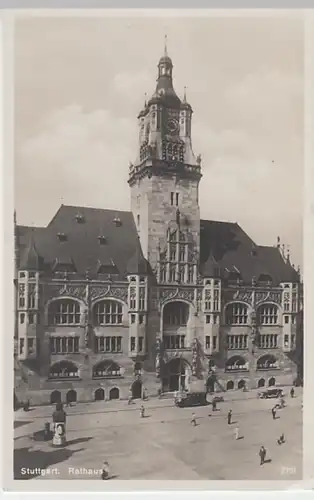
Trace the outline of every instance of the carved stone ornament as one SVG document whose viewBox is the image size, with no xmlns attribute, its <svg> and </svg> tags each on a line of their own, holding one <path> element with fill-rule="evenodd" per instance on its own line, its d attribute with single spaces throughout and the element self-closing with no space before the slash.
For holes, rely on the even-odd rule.
<svg viewBox="0 0 314 500">
<path fill-rule="evenodd" d="M 188 290 L 176 288 L 177 289 L 171 288 L 167 289 L 162 289 L 160 294 L 160 298 L 161 302 L 165 302 L 166 300 L 175 299 L 184 299 L 193 302 L 194 296 L 194 289 L 190 289 Z"/>
<path fill-rule="evenodd" d="M 156 377 L 159 378 L 160 378 L 160 370 L 161 352 L 161 344 L 160 339 L 157 339 L 156 342 Z"/>
<path fill-rule="evenodd" d="M 61 285 L 50 285 L 46 286 L 44 294 L 45 296 L 45 300 L 55 297 L 69 296 L 75 298 L 86 301 L 86 285 L 70 285 L 69 283 L 65 283 Z"/>
<path fill-rule="evenodd" d="M 110 285 L 109 285 L 105 287 L 92 287 L 91 289 L 90 296 L 91 300 L 95 300 L 95 299 L 103 297 L 106 298 L 108 297 L 113 298 L 117 298 L 127 303 L 128 292 L 128 288 L 126 287 L 114 287 Z"/>
<path fill-rule="evenodd" d="M 265 291 L 261 292 L 256 292 L 255 294 L 255 298 L 256 304 L 258 304 L 262 302 L 265 302 L 270 301 L 279 304 L 281 303 L 281 292 Z"/>
</svg>

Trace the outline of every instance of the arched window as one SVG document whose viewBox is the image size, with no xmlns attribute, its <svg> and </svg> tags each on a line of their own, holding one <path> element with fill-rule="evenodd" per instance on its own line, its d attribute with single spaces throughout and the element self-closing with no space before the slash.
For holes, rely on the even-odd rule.
<svg viewBox="0 0 314 500">
<path fill-rule="evenodd" d="M 180 302 L 170 302 L 164 307 L 163 316 L 163 322 L 164 326 L 186 326 L 188 321 L 189 313 L 189 307 L 186 303 Z"/>
<path fill-rule="evenodd" d="M 257 370 L 266 370 L 279 368 L 278 367 L 277 359 L 272 355 L 267 354 L 262 356 L 257 360 Z"/>
<path fill-rule="evenodd" d="M 225 312 L 226 322 L 226 324 L 233 325 L 243 325 L 247 324 L 248 320 L 248 309 L 246 305 L 241 303 L 234 303 L 227 305 Z"/>
<path fill-rule="evenodd" d="M 260 306 L 258 310 L 258 320 L 260 325 L 273 325 L 278 324 L 278 308 L 276 305 L 270 304 L 267 304 Z"/>
<path fill-rule="evenodd" d="M 234 388 L 234 382 L 232 381 L 228 381 L 226 386 L 226 390 L 233 390 Z"/>
<path fill-rule="evenodd" d="M 239 356 L 234 356 L 230 358 L 226 362 L 225 366 L 225 370 L 228 371 L 246 371 L 248 370 L 247 363 L 243 357 Z"/>
<path fill-rule="evenodd" d="M 105 325 L 122 324 L 122 319 L 123 315 L 122 310 L 122 305 L 115 301 L 110 300 L 106 300 L 97 303 L 94 307 L 94 321 L 95 325 Z"/>
<path fill-rule="evenodd" d="M 49 324 L 54 325 L 76 325 L 80 324 L 80 305 L 77 301 L 70 299 L 61 299 L 51 303 L 49 308 L 48 317 Z"/>
<path fill-rule="evenodd" d="M 112 378 L 121 377 L 121 368 L 118 364 L 114 362 L 109 360 L 106 360 L 99 363 L 93 367 L 93 378 Z"/>
<path fill-rule="evenodd" d="M 262 378 L 258 380 L 258 388 L 264 387 L 265 385 L 265 380 L 266 379 Z"/>
<path fill-rule="evenodd" d="M 52 379 L 63 379 L 78 378 L 79 374 L 78 373 L 78 369 L 75 364 L 68 361 L 61 361 L 51 366 L 49 373 L 49 378 Z"/>
</svg>

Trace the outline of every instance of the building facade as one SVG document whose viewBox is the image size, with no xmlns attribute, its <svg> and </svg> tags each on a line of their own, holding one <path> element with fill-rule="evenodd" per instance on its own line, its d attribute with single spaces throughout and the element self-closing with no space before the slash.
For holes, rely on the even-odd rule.
<svg viewBox="0 0 314 500">
<path fill-rule="evenodd" d="M 179 99 L 173 87 L 172 62 L 166 52 L 159 62 L 156 90 L 138 115 L 139 140 L 136 162 L 129 165 L 130 212 L 62 205 L 46 228 L 32 228 L 15 224 L 16 299 L 15 364 L 15 391 L 18 398 L 29 397 L 33 404 L 54 402 L 103 400 L 142 396 L 144 387 L 149 395 L 203 387 L 215 391 L 292 384 L 299 373 L 300 345 L 302 334 L 302 285 L 299 274 L 278 242 L 273 247 L 259 246 L 235 223 L 201 220 L 198 191 L 202 176 L 201 157 L 194 157 L 191 139 L 192 108 L 185 98 Z"/>
</svg>

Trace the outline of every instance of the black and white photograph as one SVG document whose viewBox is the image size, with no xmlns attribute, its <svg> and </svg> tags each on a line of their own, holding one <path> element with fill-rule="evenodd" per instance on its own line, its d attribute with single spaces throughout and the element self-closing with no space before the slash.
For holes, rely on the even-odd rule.
<svg viewBox="0 0 314 500">
<path fill-rule="evenodd" d="M 122 480 L 194 481 L 302 481 L 303 443 L 303 208 L 304 162 L 304 18 L 298 10 L 288 15 L 212 15 L 129 15 L 35 16 L 19 15 L 14 20 L 13 66 L 14 136 L 14 256 L 14 279 L 12 354 L 14 358 L 14 455 L 12 476 L 16 482 L 51 480 L 94 480 L 105 487 Z"/>
</svg>

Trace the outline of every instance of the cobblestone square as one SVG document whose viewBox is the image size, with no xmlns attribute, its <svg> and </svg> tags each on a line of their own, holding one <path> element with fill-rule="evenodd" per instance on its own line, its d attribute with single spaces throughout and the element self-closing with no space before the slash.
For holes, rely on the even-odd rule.
<svg viewBox="0 0 314 500">
<path fill-rule="evenodd" d="M 108 409 L 102 402 L 89 405 L 79 405 L 68 409 L 67 434 L 68 445 L 63 449 L 52 448 L 51 443 L 32 441 L 32 433 L 42 428 L 51 413 L 52 407 L 37 408 L 28 413 L 19 412 L 16 416 L 15 431 L 15 479 L 99 479 L 103 461 L 109 461 L 112 479 L 198 480 L 249 480 L 300 479 L 302 475 L 302 419 L 301 396 L 287 400 L 287 407 L 279 411 L 274 421 L 270 412 L 275 400 L 259 400 L 253 396 L 242 400 L 226 401 L 218 406 L 218 411 L 212 412 L 211 406 L 181 409 L 174 407 L 172 401 L 151 400 L 145 403 L 147 418 L 140 419 L 139 402 L 128 407 L 125 401 L 116 402 L 114 407 Z M 265 446 L 269 461 L 260 467 L 258 453 L 261 445 Z M 233 425 L 227 425 L 227 413 L 230 407 L 233 412 Z M 277 439 L 284 432 L 286 442 L 281 446 L 277 444 Z M 191 421 L 193 411 L 196 415 L 197 425 L 193 428 Z M 241 439 L 235 440 L 235 429 L 238 425 Z M 34 469 L 44 469 L 44 475 Z"/>
</svg>

